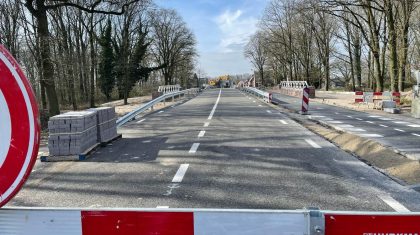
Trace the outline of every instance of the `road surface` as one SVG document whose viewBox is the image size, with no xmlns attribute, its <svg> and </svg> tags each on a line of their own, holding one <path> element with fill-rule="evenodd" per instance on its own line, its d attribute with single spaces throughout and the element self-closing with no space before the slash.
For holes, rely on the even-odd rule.
<svg viewBox="0 0 420 235">
<path fill-rule="evenodd" d="M 373 139 L 385 146 L 389 146 L 401 152 L 408 154 L 413 159 L 420 160 L 420 120 L 397 115 L 379 115 L 347 109 L 331 105 L 324 104 L 316 102 L 310 102 L 310 118 L 324 121 L 334 126 L 359 136 Z M 301 99 L 294 97 L 274 93 L 274 99 L 279 100 L 279 104 L 292 110 L 299 111 L 301 107 Z"/>
<path fill-rule="evenodd" d="M 399 184 L 291 120 L 286 115 L 254 98 L 233 89 L 212 89 L 182 104 L 155 112 L 125 125 L 119 131 L 123 138 L 97 151 L 85 162 L 37 163 L 33 173 L 21 192 L 7 206 L 38 206 L 95 208 L 100 207 L 171 208 L 211 208 L 298 209 L 306 207 L 317 207 L 328 210 L 388 211 L 420 211 L 420 193 Z"/>
</svg>

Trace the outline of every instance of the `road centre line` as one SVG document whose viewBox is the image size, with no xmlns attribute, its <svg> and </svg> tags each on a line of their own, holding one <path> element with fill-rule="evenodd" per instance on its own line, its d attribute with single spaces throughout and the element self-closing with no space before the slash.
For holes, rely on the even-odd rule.
<svg viewBox="0 0 420 235">
<path fill-rule="evenodd" d="M 412 135 L 419 137 L 420 137 L 420 134 L 412 133 Z"/>
<path fill-rule="evenodd" d="M 314 148 L 323 148 L 320 146 L 312 140 L 310 139 L 305 139 L 306 142 Z"/>
<path fill-rule="evenodd" d="M 256 103 L 255 99 L 253 102 Z"/>
<path fill-rule="evenodd" d="M 408 124 L 408 122 L 400 121 L 393 121 L 394 123 L 399 124 Z"/>
<path fill-rule="evenodd" d="M 394 128 L 394 130 L 401 132 L 405 132 L 405 131 L 400 129 Z"/>
<path fill-rule="evenodd" d="M 262 107 L 262 105 L 257 105 L 260 107 Z"/>
<path fill-rule="evenodd" d="M 288 123 L 284 120 L 279 120 L 282 124 L 287 125 Z"/>
<path fill-rule="evenodd" d="M 364 132 L 367 131 L 361 128 L 357 128 L 355 129 L 350 130 L 353 131 L 360 132 Z"/>
<path fill-rule="evenodd" d="M 376 124 L 372 121 L 367 121 L 365 122 L 372 124 Z"/>
<path fill-rule="evenodd" d="M 198 136 L 199 138 L 204 136 L 206 131 L 203 131 L 203 130 L 199 132 Z"/>
<path fill-rule="evenodd" d="M 181 164 L 178 170 L 172 180 L 172 183 L 181 183 L 186 172 L 189 166 L 189 164 Z"/>
<path fill-rule="evenodd" d="M 388 127 L 388 126 L 381 124 L 378 126 L 384 127 Z"/>
<path fill-rule="evenodd" d="M 210 124 L 210 122 L 205 122 L 204 125 L 204 127 L 208 127 Z"/>
<path fill-rule="evenodd" d="M 334 121 L 327 121 L 328 123 L 337 124 L 341 124 L 344 122 L 340 121 L 336 121 L 332 120 Z"/>
<path fill-rule="evenodd" d="M 375 118 L 380 118 L 382 116 L 378 116 L 372 115 L 368 117 Z"/>
<path fill-rule="evenodd" d="M 395 119 L 387 118 L 379 118 L 380 120 L 387 121 L 391 121 Z"/>
<path fill-rule="evenodd" d="M 368 137 L 366 138 L 372 137 L 376 137 L 380 138 L 384 137 L 384 136 L 377 134 L 358 134 L 362 137 Z"/>
<path fill-rule="evenodd" d="M 222 90 L 220 89 L 218 97 L 214 106 L 208 118 L 208 120 L 211 120 L 213 117 L 215 111 L 220 100 L 221 92 Z"/>
<path fill-rule="evenodd" d="M 143 119 L 137 122 L 135 123 L 141 123 L 145 121 L 147 119 Z"/>
<path fill-rule="evenodd" d="M 351 116 L 346 116 L 346 117 L 350 118 L 354 118 Z"/>
<path fill-rule="evenodd" d="M 363 119 L 359 118 L 355 118 L 356 120 L 363 121 Z"/>
<path fill-rule="evenodd" d="M 420 127 L 420 125 L 414 124 L 410 124 L 412 125 L 406 125 L 409 127 L 413 127 L 417 128 Z"/>
<path fill-rule="evenodd" d="M 266 110 L 267 113 L 273 113 L 269 110 Z"/>
<path fill-rule="evenodd" d="M 396 211 L 399 212 L 410 212 L 410 210 L 408 209 L 403 205 L 390 196 L 388 195 L 379 195 L 378 197 L 392 208 Z"/>
<path fill-rule="evenodd" d="M 193 144 L 190 149 L 189 152 L 190 153 L 196 153 L 197 150 L 200 144 L 201 143 L 193 143 Z"/>
<path fill-rule="evenodd" d="M 157 113 L 163 113 L 165 111 L 160 111 Z"/>
</svg>

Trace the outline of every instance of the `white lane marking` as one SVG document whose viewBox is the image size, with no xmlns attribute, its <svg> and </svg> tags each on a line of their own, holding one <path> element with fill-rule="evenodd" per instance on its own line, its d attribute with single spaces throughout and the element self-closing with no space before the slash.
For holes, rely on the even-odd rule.
<svg viewBox="0 0 420 235">
<path fill-rule="evenodd" d="M 354 118 L 351 116 L 346 116 L 346 117 L 350 118 Z"/>
<path fill-rule="evenodd" d="M 328 121 L 328 123 L 337 124 L 341 124 L 344 122 L 340 121 Z"/>
<path fill-rule="evenodd" d="M 206 131 L 200 131 L 198 135 L 199 138 L 204 136 Z"/>
<path fill-rule="evenodd" d="M 267 113 L 273 113 L 269 110 L 266 110 Z"/>
<path fill-rule="evenodd" d="M 405 131 L 400 129 L 394 128 L 394 130 L 401 132 L 405 132 Z"/>
<path fill-rule="evenodd" d="M 356 120 L 363 121 L 363 119 L 359 118 L 355 118 Z"/>
<path fill-rule="evenodd" d="M 205 122 L 204 125 L 204 127 L 208 127 L 210 124 L 210 122 Z"/>
<path fill-rule="evenodd" d="M 326 117 L 324 116 L 314 115 L 311 115 L 311 117 L 320 118 Z"/>
<path fill-rule="evenodd" d="M 344 124 L 342 125 L 337 125 L 338 127 L 345 128 L 351 128 L 355 126 L 348 124 Z"/>
<path fill-rule="evenodd" d="M 391 121 L 395 119 L 387 118 L 379 118 L 380 120 L 387 121 Z"/>
<path fill-rule="evenodd" d="M 394 123 L 399 124 L 408 124 L 408 122 L 400 121 L 393 121 Z"/>
<path fill-rule="evenodd" d="M 310 139 L 305 139 L 306 142 L 314 148 L 323 148 L 320 146 L 316 143 Z"/>
<path fill-rule="evenodd" d="M 382 200 L 392 208 L 396 211 L 399 212 L 410 212 L 410 210 L 408 209 L 403 205 L 390 196 L 388 195 L 379 195 L 378 197 Z"/>
<path fill-rule="evenodd" d="M 284 120 L 279 120 L 282 124 L 287 125 L 288 123 Z"/>
<path fill-rule="evenodd" d="M 196 153 L 197 150 L 200 144 L 201 143 L 193 143 L 193 144 L 190 149 L 189 152 L 190 153 Z"/>
<path fill-rule="evenodd" d="M 375 118 L 380 118 L 382 116 L 378 116 L 372 115 L 368 117 Z"/>
<path fill-rule="evenodd" d="M 139 121 L 136 123 L 141 123 L 145 121 L 147 119 L 143 119 Z"/>
<path fill-rule="evenodd" d="M 337 115 L 339 115 L 339 113 L 337 112 L 334 113 Z"/>
<path fill-rule="evenodd" d="M 223 90 L 220 89 L 218 97 L 214 106 L 208 118 L 208 120 L 211 120 L 213 117 L 215 111 L 220 100 L 221 95 L 221 91 Z"/>
<path fill-rule="evenodd" d="M 251 100 L 250 96 L 249 99 L 250 100 Z"/>
<path fill-rule="evenodd" d="M 172 183 L 181 183 L 186 172 L 189 166 L 189 164 L 181 164 L 178 170 L 172 180 Z"/>
<path fill-rule="evenodd" d="M 419 137 L 420 137 L 420 134 L 412 133 L 412 135 Z"/>
<path fill-rule="evenodd" d="M 388 126 L 381 124 L 378 126 L 384 127 L 388 127 Z"/>
<path fill-rule="evenodd" d="M 163 113 L 165 111 L 160 111 L 157 113 Z"/>
<path fill-rule="evenodd" d="M 361 128 L 357 128 L 355 129 L 350 130 L 353 131 L 360 132 L 364 132 L 367 131 Z"/>
<path fill-rule="evenodd" d="M 155 208 L 160 209 L 166 209 L 170 207 L 168 206 L 158 206 Z"/>
<path fill-rule="evenodd" d="M 420 127 L 420 125 L 412 124 L 413 125 L 408 125 L 408 127 L 412 127 L 416 128 Z"/>
<path fill-rule="evenodd" d="M 253 102 L 256 103 L 255 99 Z"/>
<path fill-rule="evenodd" d="M 372 124 L 376 124 L 372 121 L 367 121 L 365 122 Z"/>
<path fill-rule="evenodd" d="M 375 137 L 380 138 L 384 137 L 384 136 L 377 134 L 358 134 L 362 137 Z"/>
<path fill-rule="evenodd" d="M 257 105 L 260 107 L 262 107 L 262 105 Z"/>
</svg>

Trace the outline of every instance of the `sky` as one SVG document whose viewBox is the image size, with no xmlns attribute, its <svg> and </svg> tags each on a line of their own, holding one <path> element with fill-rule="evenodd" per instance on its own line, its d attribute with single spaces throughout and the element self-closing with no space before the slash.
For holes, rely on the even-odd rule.
<svg viewBox="0 0 420 235">
<path fill-rule="evenodd" d="M 175 9 L 181 15 L 188 26 L 194 33 L 198 43 L 197 47 L 199 56 L 197 66 L 207 76 L 212 77 L 229 74 L 238 74 L 251 73 L 253 68 L 249 60 L 244 57 L 243 49 L 249 38 L 257 29 L 258 22 L 264 11 L 265 7 L 269 0 L 157 0 L 156 4 L 162 7 Z"/>
</svg>

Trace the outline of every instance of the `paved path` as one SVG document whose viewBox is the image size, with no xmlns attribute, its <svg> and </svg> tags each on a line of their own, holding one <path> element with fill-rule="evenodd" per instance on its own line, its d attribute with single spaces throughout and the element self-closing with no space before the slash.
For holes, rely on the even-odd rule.
<svg viewBox="0 0 420 235">
<path fill-rule="evenodd" d="M 96 152 L 88 161 L 63 163 L 38 163 L 26 186 L 8 206 L 96 207 L 125 207 L 148 208 L 162 207 L 179 208 L 222 208 L 297 209 L 312 206 L 331 210 L 420 211 L 420 194 L 397 183 L 289 119 L 285 115 L 261 102 L 232 89 L 212 89 L 195 98 L 178 106 L 165 109 L 131 122 L 119 130 L 124 138 Z"/>
<path fill-rule="evenodd" d="M 414 159 L 420 160 L 420 120 L 397 115 L 385 115 L 373 114 L 342 108 L 336 106 L 324 104 L 316 102 L 310 102 L 310 118 L 324 121 L 334 126 L 360 136 L 374 139 L 383 145 L 392 147 L 411 156 Z M 280 102 L 279 104 L 288 108 L 296 111 L 300 110 L 301 104 L 301 99 L 294 97 L 287 96 L 276 93 L 273 97 Z"/>
</svg>

